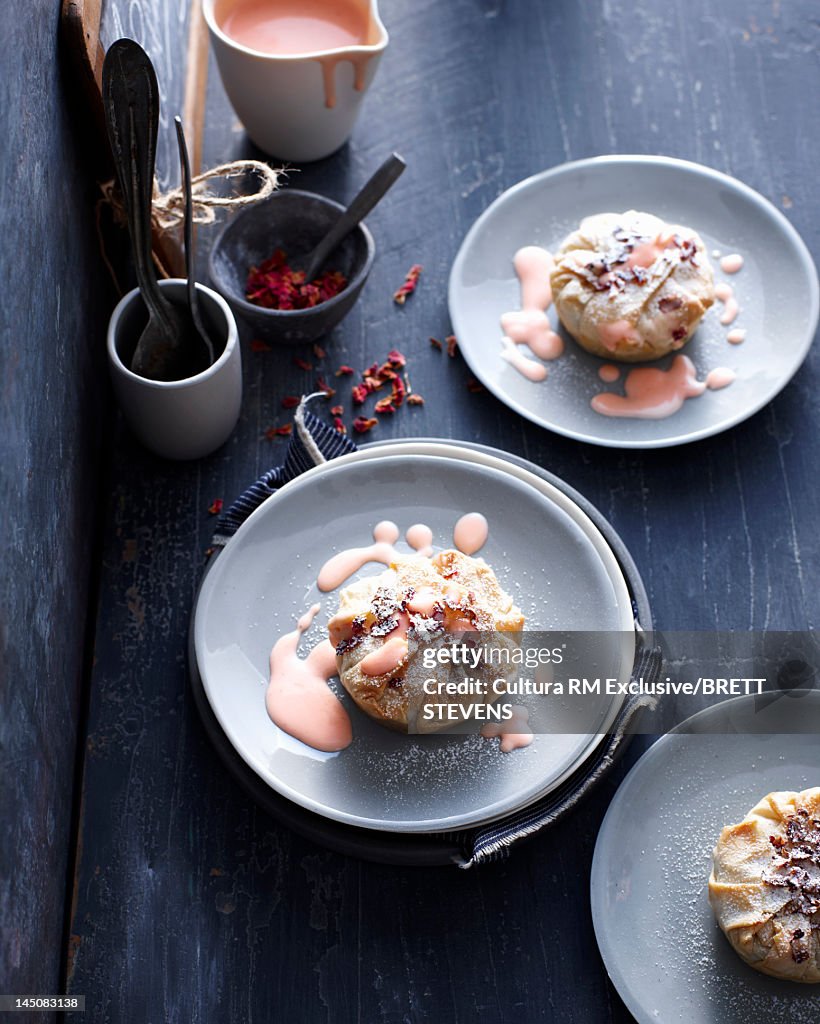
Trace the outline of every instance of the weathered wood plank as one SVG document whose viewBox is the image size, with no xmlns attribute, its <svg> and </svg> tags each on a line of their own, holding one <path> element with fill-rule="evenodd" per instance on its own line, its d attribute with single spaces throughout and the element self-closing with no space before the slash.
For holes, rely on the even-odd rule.
<svg viewBox="0 0 820 1024">
<path fill-rule="evenodd" d="M 58 50 L 58 3 L 41 0 L 6 15 L 0 47 L 4 97 L 0 109 L 0 279 L 3 285 L 0 339 L 0 529 L 5 543 L 0 588 L 0 672 L 3 712 L 0 716 L 0 822 L 0 990 L 4 993 L 59 992 L 67 873 L 70 853 L 72 793 L 90 580 L 94 561 L 98 503 L 101 407 L 104 394 L 104 326 L 111 297 L 98 255 L 94 224 L 94 190 L 85 161 L 85 145 L 65 96 L 62 58 Z"/>
</svg>

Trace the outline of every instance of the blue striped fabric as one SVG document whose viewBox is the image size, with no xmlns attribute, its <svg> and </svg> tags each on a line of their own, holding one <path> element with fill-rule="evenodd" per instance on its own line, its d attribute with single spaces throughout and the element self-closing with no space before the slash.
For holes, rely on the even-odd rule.
<svg viewBox="0 0 820 1024">
<path fill-rule="evenodd" d="M 455 841 L 462 850 L 459 866 L 465 868 L 505 858 L 516 842 L 546 827 L 571 810 L 613 765 L 626 741 L 629 725 L 642 709 L 654 707 L 654 698 L 636 697 L 626 702 L 610 732 L 593 757 L 557 789 L 536 804 L 481 829 L 440 835 L 451 846 Z M 283 465 L 270 470 L 249 487 L 220 518 L 212 543 L 215 548 L 224 546 L 254 510 L 286 483 L 317 464 L 357 450 L 356 444 L 306 411 L 304 399 L 295 416 L 294 430 Z M 638 641 L 639 650 L 632 676 L 654 682 L 661 672 L 660 650 L 642 645 L 639 632 Z"/>
<path fill-rule="evenodd" d="M 300 406 L 283 466 L 272 468 L 246 489 L 220 517 L 212 541 L 214 547 L 224 546 L 253 511 L 282 486 L 302 473 L 320 463 L 321 459 L 309 451 L 299 427 L 300 421 L 325 461 L 358 450 L 353 442 Z"/>
</svg>

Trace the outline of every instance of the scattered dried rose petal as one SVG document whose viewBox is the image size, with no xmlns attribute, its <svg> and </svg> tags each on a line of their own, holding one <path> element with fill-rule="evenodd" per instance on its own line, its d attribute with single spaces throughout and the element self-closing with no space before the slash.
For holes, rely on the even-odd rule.
<svg viewBox="0 0 820 1024">
<path fill-rule="evenodd" d="M 281 436 L 287 436 L 291 435 L 293 428 L 293 424 L 289 423 L 271 427 L 265 431 L 264 435 L 266 439 L 271 440 L 276 437 Z"/>
<path fill-rule="evenodd" d="M 416 289 L 419 277 L 423 269 L 422 265 L 418 264 L 414 264 L 406 274 L 404 282 L 396 291 L 393 296 L 394 302 L 399 305 L 404 305 L 407 299 Z"/>
<path fill-rule="evenodd" d="M 456 336 L 451 334 L 446 337 L 445 342 L 448 357 L 454 358 L 457 352 L 458 344 Z"/>
<path fill-rule="evenodd" d="M 310 371 L 314 369 L 313 364 L 303 358 L 299 357 L 294 357 L 293 362 L 296 367 L 304 371 Z"/>
<path fill-rule="evenodd" d="M 343 434 L 347 434 L 347 430 L 345 425 L 339 416 L 334 416 L 333 423 L 335 429 L 338 433 Z"/>
<path fill-rule="evenodd" d="M 296 408 L 300 404 L 301 398 L 295 395 L 284 396 L 281 402 L 282 408 L 289 409 Z"/>
<path fill-rule="evenodd" d="M 365 433 L 370 431 L 379 421 L 375 418 L 369 418 L 362 416 L 357 416 L 353 422 L 353 428 L 356 433 Z"/>
<path fill-rule="evenodd" d="M 351 366 L 344 364 L 338 368 L 335 372 L 336 377 L 346 376 L 354 374 L 354 370 Z"/>
<path fill-rule="evenodd" d="M 211 504 L 208 509 L 209 514 L 213 516 L 219 515 L 222 511 L 223 507 L 223 500 L 220 498 L 214 500 Z"/>
<path fill-rule="evenodd" d="M 339 404 L 340 405 L 335 405 L 330 408 L 330 412 L 332 416 L 338 417 L 343 415 L 344 411 L 343 405 Z"/>
<path fill-rule="evenodd" d="M 443 350 L 443 346 L 441 341 L 436 338 L 431 336 L 429 339 L 431 345 L 438 350 L 441 351 Z"/>
<path fill-rule="evenodd" d="M 317 389 L 323 392 L 328 397 L 332 397 L 336 393 L 334 388 L 333 388 L 328 384 L 323 376 L 317 377 L 316 385 Z"/>
<path fill-rule="evenodd" d="M 253 339 L 250 343 L 250 348 L 252 352 L 268 352 L 272 350 L 271 346 L 259 339 Z"/>
<path fill-rule="evenodd" d="M 406 358 L 398 349 L 392 349 L 387 356 L 387 360 L 392 366 L 400 368 L 406 366 Z"/>
<path fill-rule="evenodd" d="M 369 389 L 365 385 L 362 384 L 358 385 L 354 385 L 351 390 L 353 401 L 355 405 L 360 405 L 364 403 L 369 393 Z"/>
<path fill-rule="evenodd" d="M 318 343 L 314 343 L 313 348 L 313 352 L 316 358 L 320 360 L 325 358 L 326 352 Z"/>
<path fill-rule="evenodd" d="M 391 389 L 392 391 L 391 398 L 393 403 L 397 406 L 399 406 L 403 403 L 406 391 L 404 383 L 400 377 L 396 376 L 392 381 Z"/>
<path fill-rule="evenodd" d="M 375 403 L 374 410 L 377 414 L 395 413 L 396 409 L 390 397 L 386 397 L 379 400 Z"/>
<path fill-rule="evenodd" d="M 472 377 L 467 380 L 467 389 L 472 393 L 479 393 L 485 391 L 484 387 L 476 378 Z"/>
<path fill-rule="evenodd" d="M 424 405 L 424 398 L 420 395 L 416 393 L 412 393 L 408 395 L 406 400 L 408 405 L 420 406 Z"/>
</svg>

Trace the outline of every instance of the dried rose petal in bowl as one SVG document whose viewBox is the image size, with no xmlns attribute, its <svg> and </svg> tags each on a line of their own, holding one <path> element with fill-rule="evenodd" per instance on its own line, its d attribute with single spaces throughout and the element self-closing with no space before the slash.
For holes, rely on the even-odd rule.
<svg viewBox="0 0 820 1024">
<path fill-rule="evenodd" d="M 326 270 L 312 282 L 306 282 L 304 271 L 295 270 L 288 264 L 286 253 L 280 248 L 258 266 L 252 266 L 249 271 L 244 295 L 248 301 L 263 308 L 283 310 L 290 310 L 311 308 L 339 294 L 347 285 L 348 281 L 344 274 L 336 270 Z"/>
</svg>

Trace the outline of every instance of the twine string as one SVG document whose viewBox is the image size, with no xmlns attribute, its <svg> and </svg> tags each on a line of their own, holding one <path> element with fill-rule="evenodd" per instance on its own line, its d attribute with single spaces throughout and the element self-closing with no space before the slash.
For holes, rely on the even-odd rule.
<svg viewBox="0 0 820 1024">
<path fill-rule="evenodd" d="M 277 187 L 282 172 L 272 168 L 262 161 L 243 159 L 219 165 L 192 177 L 192 201 L 194 222 L 201 224 L 214 223 L 217 208 L 233 209 L 259 202 L 269 197 Z M 152 222 L 161 233 L 171 230 L 184 221 L 185 203 L 182 186 L 175 188 L 165 193 L 161 193 L 155 179 L 153 187 L 152 210 Z M 255 174 L 259 180 L 256 192 L 226 196 L 215 195 L 202 187 L 207 181 L 218 178 L 234 178 L 249 173 Z M 100 185 L 104 202 L 111 205 L 116 222 L 125 222 L 125 212 L 116 182 L 112 179 Z"/>
<path fill-rule="evenodd" d="M 284 171 L 274 169 L 260 160 L 241 159 L 218 165 L 192 177 L 191 184 L 193 221 L 198 224 L 211 224 L 216 220 L 216 210 L 223 208 L 233 210 L 266 200 L 277 188 Z M 160 192 L 155 178 L 153 185 L 152 210 L 151 218 L 154 231 L 162 235 L 172 232 L 185 220 L 185 200 L 182 185 L 165 193 Z M 118 291 L 122 291 L 106 252 L 102 232 L 100 215 L 102 206 L 110 207 L 114 222 L 123 226 L 128 222 L 116 180 L 111 179 L 100 184 L 102 195 L 96 211 L 96 225 L 102 256 Z M 252 192 L 220 196 L 209 192 L 205 186 L 208 181 L 218 178 L 236 178 L 251 173 L 258 177 L 258 188 Z M 154 260 L 163 276 L 169 275 L 154 252 Z"/>
</svg>

